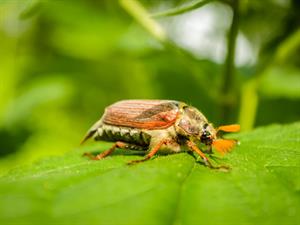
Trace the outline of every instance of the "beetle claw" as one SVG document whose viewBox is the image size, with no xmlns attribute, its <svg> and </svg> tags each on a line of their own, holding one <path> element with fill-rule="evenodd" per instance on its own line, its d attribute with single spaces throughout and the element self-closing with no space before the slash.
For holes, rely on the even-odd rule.
<svg viewBox="0 0 300 225">
<path fill-rule="evenodd" d="M 208 159 L 204 159 L 201 161 L 197 161 L 200 163 L 211 169 L 220 170 L 227 172 L 231 169 L 229 166 L 225 165 L 218 165 L 216 166 L 211 163 Z"/>
<path fill-rule="evenodd" d="M 85 152 L 82 156 L 87 157 L 91 160 L 99 160 L 105 158 L 100 154 L 96 155 L 96 156 L 89 152 Z"/>
<path fill-rule="evenodd" d="M 148 159 L 143 159 L 139 160 L 133 160 L 128 162 L 127 165 L 134 165 L 138 163 L 146 161 Z"/>
<path fill-rule="evenodd" d="M 81 155 L 84 157 L 89 157 L 90 159 L 94 157 L 95 156 L 91 153 L 89 152 L 85 152 Z"/>
<path fill-rule="evenodd" d="M 209 161 L 205 161 L 205 166 L 209 167 L 211 169 L 219 170 L 223 170 L 227 172 L 228 171 L 230 170 L 230 167 L 225 165 L 220 165 L 216 166 L 211 164 Z M 207 163 L 208 162 L 210 163 Z"/>
</svg>

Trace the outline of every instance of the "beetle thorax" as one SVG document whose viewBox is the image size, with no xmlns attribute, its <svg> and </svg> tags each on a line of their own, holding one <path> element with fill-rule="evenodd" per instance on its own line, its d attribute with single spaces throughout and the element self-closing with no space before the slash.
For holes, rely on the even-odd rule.
<svg viewBox="0 0 300 225">
<path fill-rule="evenodd" d="M 191 138 L 199 140 L 204 143 L 206 144 L 210 144 L 210 139 L 214 139 L 216 135 L 216 132 L 212 125 L 208 123 L 207 119 L 205 117 L 200 111 L 193 107 L 184 105 L 180 110 L 180 114 L 175 124 L 176 133 L 189 139 Z"/>
</svg>

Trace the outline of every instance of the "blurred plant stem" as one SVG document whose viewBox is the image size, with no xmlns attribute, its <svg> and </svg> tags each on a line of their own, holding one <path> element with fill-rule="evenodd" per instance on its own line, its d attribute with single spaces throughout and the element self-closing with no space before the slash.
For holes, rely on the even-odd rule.
<svg viewBox="0 0 300 225">
<path fill-rule="evenodd" d="M 198 72 L 195 68 L 194 64 L 195 60 L 194 56 L 189 52 L 177 45 L 169 39 L 166 32 L 162 26 L 158 23 L 144 7 L 139 1 L 135 0 L 119 0 L 120 4 L 127 12 L 129 14 L 142 26 L 157 40 L 167 49 L 173 52 L 173 53 L 181 58 L 180 62 L 182 62 L 191 74 L 198 78 Z M 218 97 L 213 89 L 206 94 L 213 99 L 217 99 Z M 199 86 L 205 87 L 205 82 L 198 82 Z M 198 8 L 205 5 L 206 4 L 198 5 Z M 193 7 L 188 10 L 192 10 L 195 8 Z M 186 8 L 184 12 L 188 11 Z M 176 11 L 174 9 L 170 11 Z M 198 63 L 198 61 L 195 62 Z M 209 0 L 212 1 L 214 0 Z M 201 1 L 196 1 L 199 2 Z M 175 13 L 178 14 L 180 13 Z"/>
<path fill-rule="evenodd" d="M 247 130 L 251 130 L 255 122 L 256 115 L 258 103 L 258 96 L 257 92 L 258 80 L 256 79 L 252 79 L 244 84 L 242 87 L 241 92 L 241 102 L 239 116 L 239 124 L 240 124 L 243 131 Z"/>
<path fill-rule="evenodd" d="M 215 1 L 218 1 L 216 0 L 195 0 L 197 1 L 192 1 L 185 5 L 180 7 L 178 7 L 161 12 L 160 12 L 153 14 L 152 13 L 152 17 L 158 17 L 173 16 L 185 13 L 186 12 L 196 9 L 205 5 L 208 3 Z"/>
<path fill-rule="evenodd" d="M 232 21 L 228 35 L 227 48 L 227 54 L 226 58 L 224 71 L 223 78 L 220 91 L 221 91 L 220 95 L 221 103 L 221 118 L 224 123 L 227 123 L 229 119 L 232 112 L 233 107 L 236 102 L 236 97 L 234 88 L 235 84 L 235 55 L 236 43 L 239 27 L 239 0 L 233 0 L 230 6 L 231 6 L 233 15 L 232 17 Z"/>
<path fill-rule="evenodd" d="M 186 64 L 186 68 L 195 76 L 197 76 L 197 72 L 192 65 L 196 62 L 192 54 L 178 46 L 169 39 L 167 33 L 164 29 L 158 22 L 154 20 L 154 17 L 167 16 L 172 16 L 184 13 L 201 7 L 216 0 L 195 0 L 188 4 L 151 15 L 138 0 L 119 0 L 120 5 L 142 26 L 157 40 L 166 48 L 172 51 L 176 54 L 181 57 L 183 63 Z M 236 43 L 239 30 L 240 14 L 240 0 L 233 0 L 231 1 L 223 0 L 218 1 L 230 6 L 232 10 L 232 21 L 228 32 L 227 51 L 226 59 L 224 65 L 224 70 L 221 82 L 220 91 L 217 95 L 214 90 L 211 91 L 207 90 L 208 96 L 219 101 L 221 110 L 221 120 L 225 123 L 231 122 L 233 110 L 236 106 L 238 101 L 237 83 L 236 76 L 235 59 Z M 278 46 L 276 53 L 271 56 L 268 60 L 260 63 L 257 67 L 258 68 L 256 73 L 251 79 L 247 81 L 239 88 L 241 97 L 240 99 L 239 120 L 242 130 L 251 130 L 255 123 L 259 99 L 258 91 L 260 87 L 261 79 L 267 72 L 271 65 L 275 63 L 281 63 L 295 51 L 296 47 L 300 45 L 300 30 L 298 30 Z M 206 85 L 204 83 L 199 82 L 199 85 Z"/>
<path fill-rule="evenodd" d="M 285 41 L 281 43 L 278 47 L 275 55 L 274 58 L 275 63 L 282 64 L 286 61 L 287 57 L 288 58 L 297 51 L 299 46 L 300 46 L 300 28 L 297 29 L 297 30 L 293 32 L 290 36 L 287 37 Z"/>
<path fill-rule="evenodd" d="M 267 74 L 269 69 L 274 65 L 281 65 L 297 50 L 300 45 L 300 29 L 297 30 L 287 37 L 285 41 L 281 42 L 277 47 L 275 52 L 264 64 L 259 66 L 258 70 L 252 79 L 248 81 L 242 86 L 241 93 L 239 119 L 239 124 L 241 125 L 241 129 L 244 131 L 250 130 L 254 128 L 256 118 L 259 99 L 258 93 L 260 86 L 261 81 L 265 74 Z"/>
<path fill-rule="evenodd" d="M 150 15 L 145 9 L 138 1 L 134 0 L 119 0 L 121 6 L 132 16 L 150 33 L 157 39 L 162 42 L 166 42 L 167 36 L 165 30 L 161 27 L 159 23 L 152 19 Z"/>
</svg>

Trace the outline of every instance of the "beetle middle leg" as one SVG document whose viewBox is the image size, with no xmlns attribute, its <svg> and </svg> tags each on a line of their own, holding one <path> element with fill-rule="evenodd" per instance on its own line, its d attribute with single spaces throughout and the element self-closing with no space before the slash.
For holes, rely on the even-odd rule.
<svg viewBox="0 0 300 225">
<path fill-rule="evenodd" d="M 207 154 L 211 154 L 209 155 L 213 154 L 212 147 L 213 146 L 207 146 L 209 147 L 205 150 L 203 152 Z"/>
<path fill-rule="evenodd" d="M 151 158 L 157 153 L 161 146 L 167 142 L 166 140 L 163 140 L 161 141 L 155 145 L 154 146 L 150 151 L 145 157 L 144 159 L 138 160 L 133 160 L 127 163 L 129 165 L 135 164 L 141 162 L 143 162 L 150 159 Z"/>
</svg>

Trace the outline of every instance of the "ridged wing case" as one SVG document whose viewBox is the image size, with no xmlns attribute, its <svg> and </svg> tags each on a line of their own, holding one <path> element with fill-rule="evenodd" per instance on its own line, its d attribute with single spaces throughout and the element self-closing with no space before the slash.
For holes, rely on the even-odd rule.
<svg viewBox="0 0 300 225">
<path fill-rule="evenodd" d="M 143 129 L 147 129 L 151 130 L 168 128 L 174 124 L 177 118 L 179 111 L 179 102 L 170 100 L 123 100 L 125 101 L 120 101 L 106 108 L 105 113 L 102 118 L 103 123 L 111 125 L 129 127 Z"/>
</svg>

